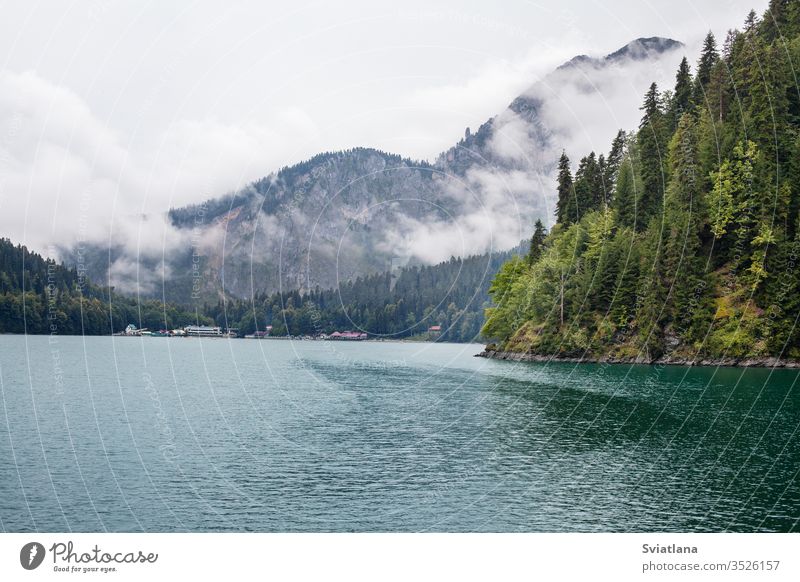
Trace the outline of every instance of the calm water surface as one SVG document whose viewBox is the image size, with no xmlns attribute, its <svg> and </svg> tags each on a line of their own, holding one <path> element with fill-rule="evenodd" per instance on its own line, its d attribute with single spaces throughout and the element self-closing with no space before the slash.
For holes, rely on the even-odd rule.
<svg viewBox="0 0 800 582">
<path fill-rule="evenodd" d="M 800 527 L 800 472 L 798 372 L 782 370 L 695 369 L 495 362 L 473 357 L 480 345 L 308 342 L 149 338 L 101 338 L 0 336 L 0 530 L 13 531 L 797 531 Z"/>
</svg>

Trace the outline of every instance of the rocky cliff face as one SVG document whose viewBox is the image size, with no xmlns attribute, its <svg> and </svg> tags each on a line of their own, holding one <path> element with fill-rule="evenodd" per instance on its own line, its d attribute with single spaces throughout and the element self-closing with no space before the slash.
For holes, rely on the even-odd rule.
<svg viewBox="0 0 800 582">
<path fill-rule="evenodd" d="M 521 94 L 506 109 L 471 133 L 468 128 L 462 140 L 431 163 L 418 162 L 368 148 L 321 154 L 270 175 L 239 192 L 195 206 L 172 210 L 169 218 L 178 235 L 159 260 L 137 256 L 123 247 L 83 249 L 84 261 L 94 279 L 185 303 L 215 300 L 225 294 L 245 298 L 257 292 L 336 286 L 338 282 L 366 273 L 396 269 L 409 263 L 435 263 L 452 255 L 461 256 L 512 247 L 528 236 L 534 220 L 552 216 L 553 170 L 570 129 L 554 123 L 553 105 L 564 91 L 583 94 L 601 90 L 593 79 L 611 67 L 624 68 L 627 63 L 655 60 L 683 45 L 668 39 L 638 39 L 604 58 L 576 57 Z"/>
</svg>

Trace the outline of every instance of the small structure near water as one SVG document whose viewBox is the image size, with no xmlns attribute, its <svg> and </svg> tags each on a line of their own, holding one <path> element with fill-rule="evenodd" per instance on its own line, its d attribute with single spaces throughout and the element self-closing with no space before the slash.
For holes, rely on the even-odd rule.
<svg viewBox="0 0 800 582">
<path fill-rule="evenodd" d="M 331 340 L 356 341 L 362 341 L 367 339 L 367 334 L 363 332 L 357 332 L 349 331 L 341 332 L 335 331 L 327 337 Z"/>
</svg>

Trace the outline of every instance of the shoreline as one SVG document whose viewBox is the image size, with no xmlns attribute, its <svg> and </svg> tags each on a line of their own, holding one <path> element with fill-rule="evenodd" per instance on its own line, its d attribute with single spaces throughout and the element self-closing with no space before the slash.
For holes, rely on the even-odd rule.
<svg viewBox="0 0 800 582">
<path fill-rule="evenodd" d="M 542 363 L 573 363 L 596 364 L 633 365 L 646 365 L 651 366 L 666 365 L 688 367 L 721 367 L 744 368 L 773 368 L 800 369 L 800 360 L 782 359 L 774 357 L 757 357 L 735 358 L 729 357 L 692 359 L 667 355 L 656 359 L 636 358 L 617 358 L 609 356 L 597 357 L 569 357 L 491 350 L 484 350 L 473 357 L 510 361 Z"/>
<path fill-rule="evenodd" d="M 371 344 L 380 343 L 421 344 L 462 345 L 469 345 L 482 346 L 485 344 L 475 341 L 465 342 L 422 340 L 397 339 L 370 338 L 363 340 L 324 340 L 316 338 L 307 338 L 280 336 L 273 336 L 262 338 L 250 338 L 234 336 L 197 336 L 193 335 L 181 336 L 149 336 L 118 334 L 71 334 L 49 333 L 28 333 L 0 332 L 0 337 L 23 337 L 86 338 L 110 338 L 117 339 L 124 338 L 147 339 L 204 339 L 223 340 L 227 339 L 268 340 L 291 341 L 308 343 L 315 342 L 327 342 L 352 344 L 367 343 Z"/>
</svg>

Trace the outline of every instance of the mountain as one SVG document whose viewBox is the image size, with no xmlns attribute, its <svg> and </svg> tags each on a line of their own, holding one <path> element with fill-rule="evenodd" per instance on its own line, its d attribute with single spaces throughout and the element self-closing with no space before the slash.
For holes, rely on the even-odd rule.
<svg viewBox="0 0 800 582">
<path fill-rule="evenodd" d="M 559 68 L 516 98 L 506 109 L 473 132 L 467 129 L 463 140 L 430 162 L 412 160 L 366 147 L 320 154 L 306 161 L 275 172 L 240 191 L 204 203 L 170 211 L 168 228 L 173 230 L 160 256 L 147 256 L 121 245 L 97 245 L 82 249 L 81 261 L 92 278 L 124 290 L 156 295 L 185 304 L 214 301 L 222 297 L 250 297 L 257 293 L 332 287 L 356 277 L 409 265 L 435 264 L 452 256 L 465 256 L 510 248 L 529 236 L 535 219 L 552 217 L 554 167 L 562 147 L 579 133 L 557 108 L 568 92 L 583 97 L 599 91 L 610 91 L 607 76 L 672 55 L 681 44 L 668 38 L 639 39 L 602 58 L 580 57 Z M 74 257 L 74 251 L 66 250 L 65 257 Z"/>
<path fill-rule="evenodd" d="M 684 59 L 666 92 L 653 83 L 644 96 L 637 131 L 626 136 L 613 167 L 586 152 L 573 177 L 569 163 L 559 165 L 559 220 L 528 259 L 514 258 L 501 268 L 490 289 L 495 306 L 488 309 L 484 333 L 495 340 L 485 353 L 493 357 L 542 360 L 557 358 L 592 361 L 780 366 L 800 364 L 800 269 L 796 268 L 800 238 L 800 101 L 795 72 L 800 56 L 800 12 L 788 3 L 774 2 L 761 21 L 751 12 L 742 31 L 730 31 L 721 52 L 709 32 L 694 72 Z"/>
<path fill-rule="evenodd" d="M 484 123 L 474 133 L 467 129 L 465 137 L 453 147 L 439 156 L 436 162 L 437 167 L 461 175 L 478 166 L 494 166 L 524 169 L 535 168 L 548 173 L 555 165 L 557 157 L 552 148 L 559 150 L 564 144 L 552 135 L 552 128 L 542 116 L 543 106 L 564 93 L 566 88 L 577 87 L 588 93 L 597 93 L 599 88 L 594 79 L 596 73 L 605 71 L 614 66 L 623 67 L 627 63 L 642 61 L 652 62 L 665 54 L 673 52 L 683 47 L 682 43 L 668 38 L 651 37 L 637 39 L 604 57 L 598 58 L 581 55 L 572 58 L 522 93 L 501 113 Z M 520 143 L 535 146 L 525 152 L 517 147 Z"/>
</svg>

